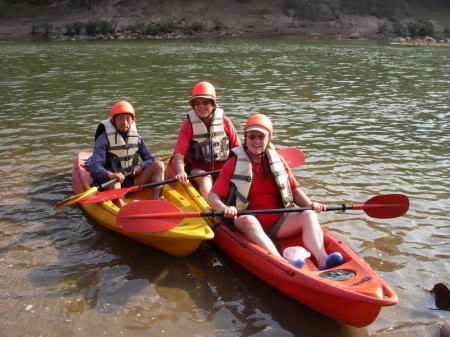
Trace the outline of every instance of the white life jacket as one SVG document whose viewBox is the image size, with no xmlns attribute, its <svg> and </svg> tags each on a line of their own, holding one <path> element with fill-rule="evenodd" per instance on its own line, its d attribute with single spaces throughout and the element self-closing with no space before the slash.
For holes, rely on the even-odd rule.
<svg viewBox="0 0 450 337">
<path fill-rule="evenodd" d="M 230 181 L 231 184 L 230 193 L 235 195 L 229 195 L 227 198 L 228 201 L 235 199 L 234 206 L 239 210 L 245 209 L 249 206 L 248 196 L 252 179 L 252 164 L 243 146 L 232 149 L 232 151 L 236 154 L 237 159 L 234 173 Z M 275 181 L 280 193 L 284 207 L 288 208 L 293 206 L 293 196 L 289 181 L 289 177 L 278 153 L 274 150 L 274 146 L 270 143 L 265 152 L 268 159 L 271 173 Z M 232 187 L 234 184 L 235 188 Z"/>
<path fill-rule="evenodd" d="M 139 154 L 137 153 L 138 149 L 138 134 L 135 122 L 133 122 L 127 134 L 126 139 L 124 139 L 112 122 L 108 119 L 101 122 L 97 130 L 96 137 L 101 134 L 100 130 L 104 127 L 109 143 L 109 148 L 106 157 L 105 168 L 114 172 L 118 172 L 127 173 L 134 166 L 138 164 Z"/>
<path fill-rule="evenodd" d="M 209 131 L 204 123 L 197 115 L 193 109 L 187 114 L 192 126 L 193 134 L 188 154 L 191 161 L 197 164 L 201 164 L 202 165 L 217 162 L 223 162 L 227 160 L 229 156 L 229 139 L 224 129 L 223 116 L 223 109 L 216 108 Z"/>
</svg>

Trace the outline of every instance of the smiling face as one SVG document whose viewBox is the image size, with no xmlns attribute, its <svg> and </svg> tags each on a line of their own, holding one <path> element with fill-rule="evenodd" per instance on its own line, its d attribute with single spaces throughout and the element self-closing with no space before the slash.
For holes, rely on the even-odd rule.
<svg viewBox="0 0 450 337">
<path fill-rule="evenodd" d="M 269 141 L 270 141 L 269 136 L 259 131 L 253 130 L 251 131 L 246 132 L 245 136 L 246 140 L 246 145 L 248 152 L 251 157 L 254 156 L 259 158 L 260 155 L 264 153 L 266 148 L 267 148 Z"/>
<path fill-rule="evenodd" d="M 130 128 L 134 120 L 132 115 L 131 115 L 127 113 L 122 113 L 115 116 L 113 121 L 118 131 L 120 132 L 127 133 Z"/>
<path fill-rule="evenodd" d="M 195 111 L 199 118 L 204 119 L 210 117 L 214 107 L 213 101 L 209 99 L 203 98 L 198 98 L 194 100 L 193 105 Z"/>
</svg>

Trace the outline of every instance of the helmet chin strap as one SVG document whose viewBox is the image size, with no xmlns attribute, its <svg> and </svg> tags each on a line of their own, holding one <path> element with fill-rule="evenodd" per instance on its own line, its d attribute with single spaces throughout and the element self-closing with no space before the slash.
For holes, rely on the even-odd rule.
<svg viewBox="0 0 450 337">
<path fill-rule="evenodd" d="M 245 141 L 243 146 L 246 153 L 252 155 L 256 157 L 259 157 L 260 162 L 263 174 L 264 177 L 267 178 L 267 176 L 264 163 L 264 159 L 266 154 L 265 153 L 266 148 L 263 153 L 257 154 L 253 154 L 248 148 Z"/>
<path fill-rule="evenodd" d="M 205 120 L 209 119 L 214 113 L 216 109 L 215 106 L 211 111 L 211 113 L 207 116 L 203 118 L 197 115 L 200 119 L 204 121 Z"/>
</svg>

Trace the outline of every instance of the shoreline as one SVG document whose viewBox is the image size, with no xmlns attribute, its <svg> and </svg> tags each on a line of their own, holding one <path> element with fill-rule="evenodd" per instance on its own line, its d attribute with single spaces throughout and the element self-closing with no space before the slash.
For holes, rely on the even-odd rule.
<svg viewBox="0 0 450 337">
<path fill-rule="evenodd" d="M 394 38 L 366 37 L 355 38 L 338 36 L 335 34 L 319 34 L 321 36 L 304 34 L 281 34 L 257 33 L 236 35 L 224 34 L 199 34 L 194 36 L 190 35 L 171 34 L 152 36 L 143 36 L 137 37 L 120 33 L 104 35 L 101 34 L 92 36 L 80 35 L 70 37 L 63 35 L 52 36 L 38 35 L 31 35 L 24 37 L 17 37 L 4 39 L 0 37 L 0 44 L 19 43 L 48 42 L 72 42 L 105 41 L 134 41 L 157 40 L 253 40 L 264 39 L 295 40 L 307 42 L 362 42 L 378 44 L 386 44 L 396 46 L 411 46 L 434 47 L 450 47 L 450 39 L 442 40 L 436 40 L 429 37 L 413 39 L 407 39 L 399 37 Z"/>
<path fill-rule="evenodd" d="M 53 41 L 120 40 L 157 39 L 251 39 L 266 38 L 297 39 L 303 41 L 321 40 L 326 41 L 369 41 L 402 45 L 450 45 L 450 31 L 448 27 L 435 38 L 423 35 L 407 38 L 406 27 L 414 20 L 435 20 L 446 23 L 450 14 L 450 6 L 444 6 L 431 8 L 407 7 L 407 1 L 400 2 L 397 7 L 390 6 L 390 12 L 381 12 L 377 15 L 367 13 L 353 14 L 349 7 L 346 11 L 337 5 L 340 1 L 331 2 L 323 1 L 329 5 L 316 4 L 315 11 L 307 17 L 302 17 L 292 9 L 289 13 L 282 5 L 262 0 L 258 2 L 229 0 L 218 2 L 207 2 L 200 0 L 193 0 L 188 4 L 174 0 L 173 4 L 159 3 L 152 3 L 142 0 L 136 0 L 132 5 L 123 0 L 107 0 L 96 6 L 75 8 L 62 1 L 53 1 L 53 5 L 19 7 L 12 5 L 5 5 L 1 8 L 0 33 L 0 42 Z"/>
</svg>

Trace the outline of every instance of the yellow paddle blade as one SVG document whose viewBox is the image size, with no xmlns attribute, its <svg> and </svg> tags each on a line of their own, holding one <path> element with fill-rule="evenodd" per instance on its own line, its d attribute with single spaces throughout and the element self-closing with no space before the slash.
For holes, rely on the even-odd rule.
<svg viewBox="0 0 450 337">
<path fill-rule="evenodd" d="M 86 191 L 82 193 L 65 199 L 57 204 L 53 209 L 55 211 L 63 208 L 69 205 L 87 197 L 97 192 L 99 188 L 97 187 L 92 187 Z"/>
<path fill-rule="evenodd" d="M 161 158 L 158 158 L 157 160 L 165 162 L 165 161 L 169 160 L 172 156 L 173 155 L 169 155 Z"/>
<path fill-rule="evenodd" d="M 80 194 L 71 197 L 64 200 L 59 203 L 52 209 L 57 210 L 58 210 L 68 205 L 78 201 L 98 192 L 99 191 L 104 189 L 105 187 L 118 181 L 118 178 L 115 178 L 102 184 L 100 186 L 92 187 L 86 191 Z M 126 177 L 130 176 L 133 172 L 129 172 L 125 174 L 125 178 Z"/>
</svg>

